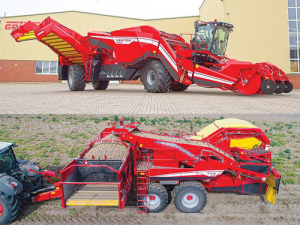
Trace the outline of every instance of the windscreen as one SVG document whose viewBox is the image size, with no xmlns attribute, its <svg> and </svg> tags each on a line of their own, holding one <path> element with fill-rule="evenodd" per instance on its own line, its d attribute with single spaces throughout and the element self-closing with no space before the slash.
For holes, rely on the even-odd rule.
<svg viewBox="0 0 300 225">
<path fill-rule="evenodd" d="M 215 55 L 224 55 L 226 51 L 226 48 L 228 39 L 228 35 L 229 33 L 227 28 L 225 27 L 217 26 L 215 32 L 211 46 L 211 53 Z"/>
<path fill-rule="evenodd" d="M 212 41 L 215 27 L 214 25 L 207 25 L 203 26 L 199 26 L 197 31 L 195 37 L 196 48 L 198 48 L 198 50 L 203 50 L 209 51 L 209 50 L 211 46 Z M 199 48 L 200 46 L 200 49 Z"/>
<path fill-rule="evenodd" d="M 10 170 L 14 168 L 15 166 L 16 160 L 15 162 L 15 157 L 11 148 L 11 146 L 9 149 L 5 151 L 0 153 L 0 173 L 9 171 Z"/>
<path fill-rule="evenodd" d="M 212 25 L 208 24 L 210 25 L 205 25 L 199 26 L 196 32 L 194 40 L 195 45 L 194 49 L 196 49 L 200 51 L 210 51 L 212 54 L 217 55 L 223 55 L 225 54 L 228 38 L 229 33 L 228 28 L 221 26 Z"/>
</svg>

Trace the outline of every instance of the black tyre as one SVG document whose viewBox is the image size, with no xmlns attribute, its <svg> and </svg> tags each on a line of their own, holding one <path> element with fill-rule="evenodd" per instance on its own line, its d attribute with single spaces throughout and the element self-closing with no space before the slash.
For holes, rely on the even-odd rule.
<svg viewBox="0 0 300 225">
<path fill-rule="evenodd" d="M 186 85 L 181 83 L 174 83 L 176 84 L 171 84 L 170 86 L 170 90 L 173 91 L 185 91 L 189 86 L 190 85 Z"/>
<path fill-rule="evenodd" d="M 107 89 L 108 85 L 109 85 L 109 81 L 95 81 L 97 82 L 93 82 L 93 88 L 96 90 L 103 90 Z"/>
<path fill-rule="evenodd" d="M 143 73 L 141 77 L 141 80 L 144 85 L 145 89 L 149 92 L 154 93 L 163 93 L 168 91 L 170 87 L 171 81 L 171 77 L 167 70 L 161 62 L 161 61 L 157 60 L 153 60 L 148 62 L 143 71 Z"/>
<path fill-rule="evenodd" d="M 276 83 L 277 87 L 275 92 L 276 94 L 280 94 L 284 92 L 286 86 L 283 82 L 279 81 L 276 81 Z"/>
<path fill-rule="evenodd" d="M 267 80 L 264 80 L 261 82 L 260 89 L 264 94 L 271 94 L 275 93 L 275 92 L 277 88 L 277 84 L 273 81 L 269 79 L 265 79 Z"/>
<path fill-rule="evenodd" d="M 175 206 L 180 212 L 189 213 L 197 213 L 201 211 L 205 206 L 207 201 L 207 194 L 205 189 L 201 183 L 196 181 L 192 181 L 190 182 L 183 182 L 178 186 L 175 187 L 173 191 L 173 199 Z"/>
<path fill-rule="evenodd" d="M 158 183 L 153 183 L 151 184 L 150 184 L 148 189 L 147 192 L 147 212 L 150 213 L 158 213 L 165 209 L 168 203 L 168 193 L 165 187 L 162 185 Z"/>
<path fill-rule="evenodd" d="M 14 221 L 17 216 L 19 213 L 19 207 L 18 199 L 17 199 L 13 196 L 8 196 L 3 193 L 0 192 L 0 224 L 8 224 Z"/>
<path fill-rule="evenodd" d="M 84 67 L 76 64 L 72 64 L 74 65 L 69 66 L 68 73 L 68 84 L 70 91 L 82 91 L 85 89 L 86 85 L 86 81 L 84 80 L 85 74 L 85 72 Z"/>
<path fill-rule="evenodd" d="M 284 93 L 290 93 L 293 89 L 293 84 L 288 81 L 286 81 L 285 84 L 285 88 Z"/>
</svg>

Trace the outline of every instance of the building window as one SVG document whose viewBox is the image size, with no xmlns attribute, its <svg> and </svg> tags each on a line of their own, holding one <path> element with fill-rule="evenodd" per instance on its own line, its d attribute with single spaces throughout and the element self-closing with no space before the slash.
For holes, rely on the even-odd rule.
<svg viewBox="0 0 300 225">
<path fill-rule="evenodd" d="M 36 61 L 36 66 L 35 73 L 38 74 L 57 75 L 58 73 L 58 62 L 56 61 Z"/>
<path fill-rule="evenodd" d="M 300 0 L 288 0 L 288 9 L 289 29 L 289 40 L 290 60 L 290 68 L 292 73 L 299 73 L 300 71 Z"/>
</svg>

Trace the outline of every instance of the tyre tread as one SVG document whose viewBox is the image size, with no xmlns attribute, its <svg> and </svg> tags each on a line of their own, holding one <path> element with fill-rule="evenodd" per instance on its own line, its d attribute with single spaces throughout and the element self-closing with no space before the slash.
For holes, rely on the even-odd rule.
<svg viewBox="0 0 300 225">
<path fill-rule="evenodd" d="M 85 75 L 85 71 L 84 67 L 76 64 L 71 64 L 73 65 L 69 66 L 69 71 L 73 72 L 74 74 L 74 81 L 73 79 L 74 84 L 72 88 L 70 85 L 69 83 L 69 89 L 72 91 L 83 91 L 85 89 L 86 85 L 86 81 L 84 79 Z"/>
<path fill-rule="evenodd" d="M 172 78 L 167 70 L 160 60 L 152 60 L 148 62 L 144 70 L 147 71 L 148 67 L 152 67 L 156 68 L 157 72 L 158 72 L 159 80 L 157 81 L 157 85 L 153 85 L 149 87 L 147 87 L 147 73 L 143 73 L 142 77 L 141 75 L 141 80 L 144 85 L 145 89 L 150 93 L 163 93 L 168 91 L 170 87 L 172 80 Z"/>
<path fill-rule="evenodd" d="M 185 182 L 181 182 L 180 185 L 174 187 L 173 194 L 173 200 L 175 207 L 179 210 L 180 207 L 178 206 L 176 201 L 176 197 L 180 191 L 181 191 L 189 187 L 190 188 L 196 188 L 200 190 L 204 193 L 204 206 L 200 211 L 205 207 L 207 200 L 207 192 L 203 185 L 200 182 L 196 181 L 183 181 Z"/>
<path fill-rule="evenodd" d="M 3 224 L 9 224 L 13 222 L 18 215 L 19 213 L 20 205 L 18 199 L 13 196 L 8 196 L 2 192 L 0 192 L 0 199 L 6 204 L 9 214 L 7 218 L 3 218 L 5 219 L 2 221 L 0 221 L 2 225 Z M 6 206 L 1 206 L 4 207 Z"/>
</svg>

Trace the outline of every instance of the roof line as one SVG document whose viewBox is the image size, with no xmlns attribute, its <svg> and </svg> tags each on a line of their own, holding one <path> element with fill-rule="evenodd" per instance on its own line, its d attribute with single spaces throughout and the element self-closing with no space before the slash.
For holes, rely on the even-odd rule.
<svg viewBox="0 0 300 225">
<path fill-rule="evenodd" d="M 146 19 L 136 18 L 132 17 L 118 16 L 105 14 L 95 13 L 88 12 L 82 11 L 72 10 L 70 11 L 66 11 L 42 13 L 32 14 L 22 15 L 10 16 L 2 17 L 2 19 L 18 17 L 29 16 L 33 16 L 49 14 L 66 13 L 72 12 L 83 13 L 95 15 L 108 16 L 112 17 L 128 19 L 132 19 L 146 21 L 156 20 L 173 19 L 184 18 L 199 17 L 199 15 L 190 16 L 172 17 L 164 18 Z"/>
</svg>

